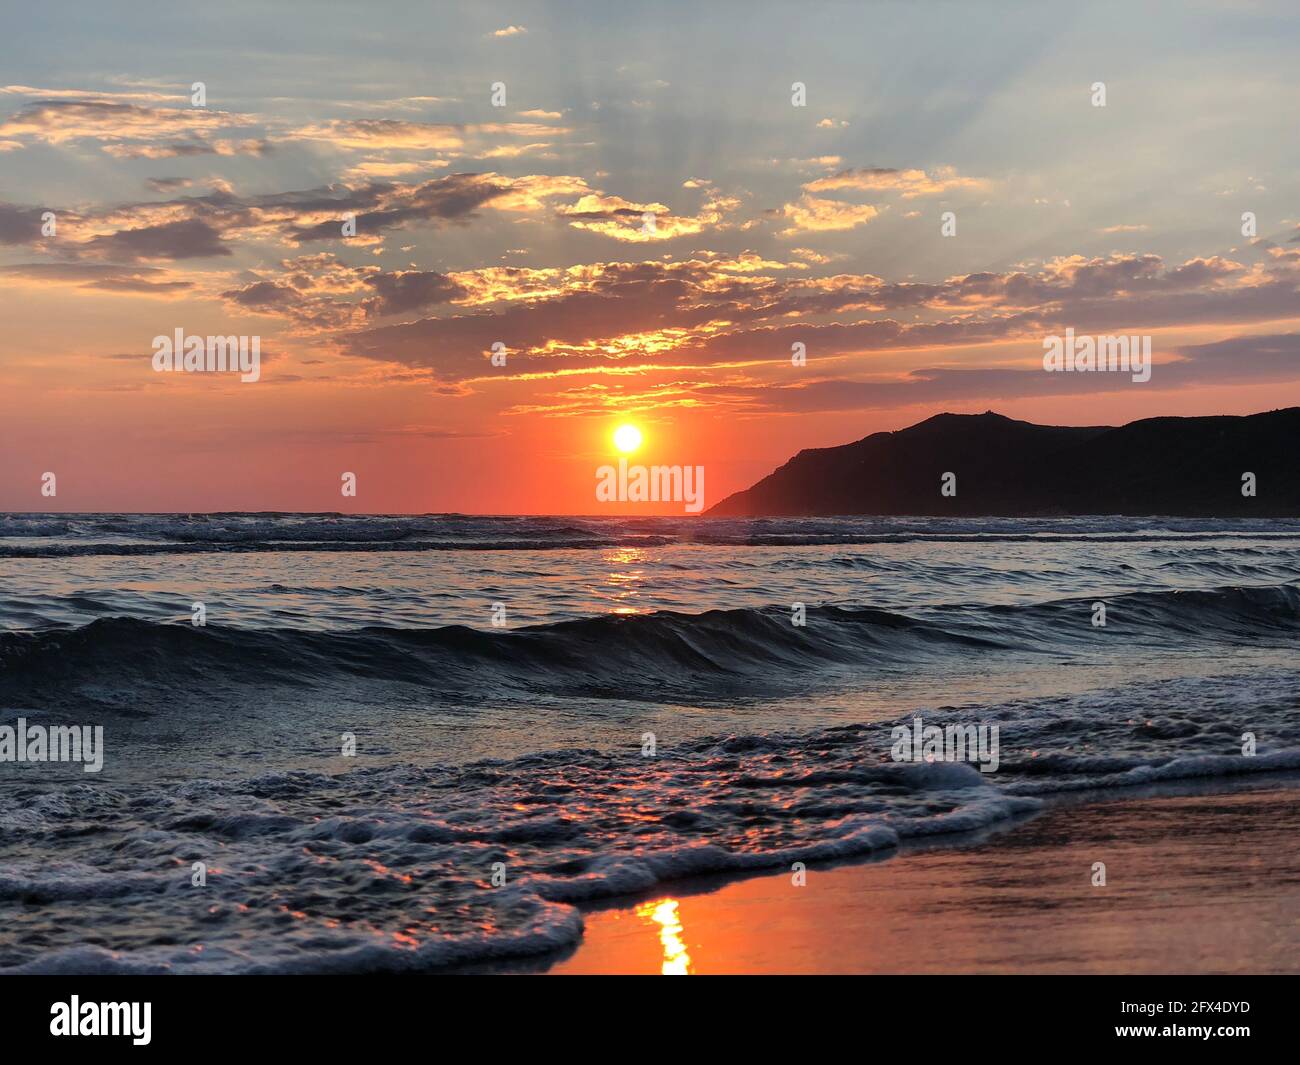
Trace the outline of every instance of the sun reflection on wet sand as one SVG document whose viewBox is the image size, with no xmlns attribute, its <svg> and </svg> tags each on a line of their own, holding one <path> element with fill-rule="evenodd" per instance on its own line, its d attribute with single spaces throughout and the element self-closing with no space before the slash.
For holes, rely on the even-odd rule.
<svg viewBox="0 0 1300 1065">
<path fill-rule="evenodd" d="M 679 902 L 673 898 L 644 904 L 635 909 L 637 916 L 660 925 L 659 938 L 663 951 L 661 975 L 690 975 L 691 959 L 681 935 L 684 930 L 678 913 Z"/>
</svg>

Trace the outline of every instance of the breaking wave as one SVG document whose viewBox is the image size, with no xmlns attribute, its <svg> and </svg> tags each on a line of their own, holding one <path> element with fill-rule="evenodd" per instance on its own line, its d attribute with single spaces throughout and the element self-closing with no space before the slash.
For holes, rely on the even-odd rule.
<svg viewBox="0 0 1300 1065">
<path fill-rule="evenodd" d="M 366 972 L 427 970 L 464 962 L 553 951 L 576 943 L 583 929 L 577 902 L 644 892 L 668 881 L 702 874 L 755 872 L 888 850 L 904 840 L 969 832 L 1033 813 L 1050 793 L 1150 784 L 1163 780 L 1300 770 L 1300 723 L 1294 715 L 1295 671 L 1262 680 L 1244 701 L 1232 678 L 1177 682 L 1020 705 L 950 708 L 927 716 L 932 723 L 1000 726 L 1001 767 L 987 776 L 970 764 L 891 761 L 891 724 L 860 724 L 777 734 L 741 734 L 686 741 L 647 757 L 640 751 L 563 750 L 463 765 L 391 765 L 331 774 L 300 772 L 122 788 L 82 784 L 22 793 L 0 815 L 8 858 L 0 870 L 0 906 L 23 906 L 27 934 L 0 940 L 0 968 L 26 972 Z M 1246 724 L 1267 737 L 1254 757 L 1243 757 L 1237 745 Z M 206 886 L 191 886 L 194 862 L 207 866 Z"/>
<path fill-rule="evenodd" d="M 1054 654 L 1086 653 L 1120 645 L 1180 646 L 1284 643 L 1300 636 L 1300 588 L 1283 585 L 1195 591 L 1136 592 L 1110 598 L 1105 629 L 1091 625 L 1091 600 L 983 607 L 942 606 L 908 615 L 877 609 L 828 606 L 808 608 L 802 625 L 783 607 L 605 616 L 504 630 L 485 630 L 456 625 L 425 629 L 375 628 L 328 632 L 202 627 L 107 617 L 70 630 L 0 632 L 0 698 L 19 705 L 44 706 L 56 690 L 62 699 L 79 686 L 171 685 L 186 691 L 213 685 L 315 685 L 343 675 L 415 684 L 448 698 L 513 690 L 667 699 L 684 690 L 732 696 L 777 691 L 814 673 L 844 680 L 877 667 L 939 668 L 955 656 L 1008 652 Z"/>
</svg>

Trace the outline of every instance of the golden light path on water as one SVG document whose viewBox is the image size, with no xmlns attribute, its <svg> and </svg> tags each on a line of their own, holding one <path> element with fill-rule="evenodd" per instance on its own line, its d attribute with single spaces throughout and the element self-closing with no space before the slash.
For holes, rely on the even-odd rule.
<svg viewBox="0 0 1300 1065">
<path fill-rule="evenodd" d="M 637 916 L 659 925 L 658 933 L 663 952 L 661 975 L 691 975 L 691 959 L 682 936 L 684 928 L 680 921 L 678 900 L 666 899 L 640 905 L 636 911 Z"/>
<path fill-rule="evenodd" d="M 646 560 L 646 553 L 637 547 L 615 549 L 605 554 L 604 564 L 611 568 L 604 582 L 613 591 L 604 593 L 606 598 L 611 598 L 616 603 L 611 612 L 618 614 L 635 614 L 641 612 L 636 600 L 641 596 L 641 588 L 647 577 L 643 564 Z"/>
</svg>

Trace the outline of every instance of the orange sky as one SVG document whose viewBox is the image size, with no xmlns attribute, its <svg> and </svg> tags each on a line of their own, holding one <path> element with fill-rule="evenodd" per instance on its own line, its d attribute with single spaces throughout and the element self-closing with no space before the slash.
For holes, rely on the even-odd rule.
<svg viewBox="0 0 1300 1065">
<path fill-rule="evenodd" d="M 1156 415 L 1242 414 L 1300 403 L 1300 233 L 1292 117 L 1300 104 L 1283 41 L 1247 11 L 1204 13 L 1204 24 L 1173 29 L 1141 13 L 1125 41 L 1100 40 L 1085 13 L 1068 22 L 1024 11 L 1011 26 L 987 27 L 954 10 L 951 40 L 902 9 L 888 34 L 859 25 L 860 11 L 796 15 L 773 8 L 742 28 L 705 11 L 653 26 L 627 11 L 526 22 L 484 10 L 348 16 L 296 30 L 301 46 L 272 62 L 244 48 L 251 32 L 272 39 L 279 16 L 237 3 L 219 25 L 166 21 L 146 48 L 129 23 L 71 28 L 37 17 L 0 50 L 11 85 L 0 86 L 0 510 L 460 511 L 494 513 L 682 513 L 680 504 L 598 504 L 594 470 L 614 457 L 613 428 L 632 421 L 646 433 L 637 461 L 705 467 L 707 506 L 755 481 L 802 448 L 839 444 L 947 411 L 996 411 L 1042 423 L 1113 424 Z M 1146 384 L 1119 374 L 1047 374 L 1042 341 L 1066 330 L 1151 335 L 1155 367 Z M 153 337 L 189 334 L 259 336 L 261 379 L 244 384 L 231 374 L 154 372 Z M 339 494 L 342 473 L 358 474 L 356 498 Z M 1105 74 L 1110 97 L 1098 108 L 1092 85 Z M 41 495 L 44 473 L 57 473 L 57 496 Z"/>
</svg>

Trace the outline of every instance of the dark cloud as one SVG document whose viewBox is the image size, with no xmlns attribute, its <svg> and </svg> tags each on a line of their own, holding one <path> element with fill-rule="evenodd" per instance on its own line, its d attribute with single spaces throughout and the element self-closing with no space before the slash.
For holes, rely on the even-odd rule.
<svg viewBox="0 0 1300 1065">
<path fill-rule="evenodd" d="M 243 140 L 226 140 L 177 142 L 158 144 L 114 144 L 105 146 L 104 150 L 117 158 L 130 159 L 159 159 L 213 155 L 225 156 L 244 155 L 261 156 L 272 150 L 270 142 L 264 139 L 247 139 Z"/>
<path fill-rule="evenodd" d="M 482 353 L 498 340 L 520 356 L 511 364 L 522 371 L 605 365 L 614 349 L 635 363 L 700 366 L 789 358 L 792 343 L 802 342 L 813 357 L 859 356 L 887 350 L 962 346 L 1033 337 L 1067 328 L 1102 333 L 1178 325 L 1262 321 L 1296 316 L 1298 272 L 1281 268 L 1243 280 L 1244 267 L 1222 259 L 1196 259 L 1167 270 L 1156 255 L 1110 260 L 1057 262 L 1035 275 L 986 273 L 954 278 L 940 284 L 888 284 L 875 277 L 845 275 L 821 279 L 767 276 L 752 270 L 731 275 L 716 262 L 605 264 L 575 288 L 474 313 L 445 315 L 352 333 L 344 341 L 353 354 L 428 368 L 452 379 L 481 372 Z M 930 312 L 930 320 L 904 322 L 885 316 L 826 322 L 825 318 L 901 307 Z M 639 346 L 637 336 L 671 330 L 670 341 Z"/>
<path fill-rule="evenodd" d="M 255 310 L 274 310 L 299 305 L 302 301 L 302 295 L 290 286 L 270 281 L 261 281 L 250 284 L 239 289 L 229 290 L 221 293 L 222 297 L 240 306 Z"/>
<path fill-rule="evenodd" d="M 199 218 L 160 224 L 125 230 L 94 238 L 82 247 L 93 254 L 100 254 L 107 258 L 135 260 L 167 259 L 174 260 L 226 256 L 233 254 L 215 227 Z"/>
<path fill-rule="evenodd" d="M 356 213 L 357 235 L 371 235 L 413 221 L 460 221 L 471 217 L 475 209 L 509 192 L 511 186 L 490 176 L 475 174 L 456 174 L 429 181 L 417 186 L 400 186 L 372 184 L 330 200 L 328 206 L 340 214 L 347 212 Z M 321 240 L 336 240 L 340 238 L 340 219 L 332 218 L 326 221 L 303 226 L 289 225 L 286 230 L 287 238 L 298 244 Z"/>
<path fill-rule="evenodd" d="M 168 292 L 178 292 L 193 289 L 194 283 L 185 281 L 157 282 L 130 278 L 109 278 L 88 283 L 81 287 L 118 292 L 144 294 L 164 294 Z"/>
<path fill-rule="evenodd" d="M 1205 344 L 1184 346 L 1178 350 L 1185 357 L 1188 370 L 1200 374 L 1203 381 L 1213 377 L 1236 380 L 1300 380 L 1300 333 L 1241 336 Z"/>
<path fill-rule="evenodd" d="M 881 409 L 931 404 L 1114 392 L 1132 389 L 1166 390 L 1209 385 L 1228 385 L 1277 382 L 1300 385 L 1300 333 L 1236 337 L 1216 343 L 1176 348 L 1177 359 L 1165 359 L 1157 348 L 1150 382 L 1138 384 L 1126 373 L 1050 373 L 1040 368 L 935 368 L 914 370 L 903 379 L 892 381 L 866 381 L 850 379 L 826 379 L 803 385 L 705 386 L 700 390 L 716 400 L 728 401 L 750 409 L 802 413 Z"/>
<path fill-rule="evenodd" d="M 56 284 L 72 284 L 78 287 L 127 293 L 165 295 L 189 290 L 195 287 L 193 282 L 173 279 L 163 268 L 81 263 L 30 263 L 0 267 L 0 274 L 32 281 Z"/>
<path fill-rule="evenodd" d="M 117 265 L 61 262 L 57 263 L 27 263 L 0 267 L 0 273 L 36 280 L 48 279 L 55 281 L 78 282 L 117 277 L 144 277 L 165 274 L 163 268 L 134 266 L 125 267 Z"/>
<path fill-rule="evenodd" d="M 438 272 L 406 271 L 402 272 L 377 274 L 366 278 L 365 283 L 377 292 L 375 297 L 364 300 L 362 304 L 368 316 L 380 316 L 408 312 L 431 305 L 444 303 L 465 295 L 465 288 Z"/>
<path fill-rule="evenodd" d="M 21 207 L 6 203 L 0 203 L 0 244 L 13 245 L 34 243 L 42 239 L 41 228 L 44 209 L 38 208 Z"/>
<path fill-rule="evenodd" d="M 597 338 L 700 325 L 718 315 L 716 309 L 705 306 L 689 307 L 690 282 L 669 276 L 639 279 L 621 275 L 617 279 L 596 285 L 594 289 L 567 293 L 554 299 L 509 304 L 498 311 L 442 317 L 361 331 L 346 338 L 354 354 L 434 368 L 455 378 L 482 371 L 482 355 L 498 340 L 514 351 L 551 344 L 584 345 Z M 559 361 L 547 361 L 548 367 L 559 368 Z M 581 364 L 582 357 L 574 357 L 573 364 Z"/>
<path fill-rule="evenodd" d="M 69 257 L 140 259 L 179 259 L 229 255 L 236 243 L 251 236 L 262 241 L 272 234 L 289 244 L 341 240 L 344 215 L 356 215 L 358 238 L 373 238 L 387 230 L 413 222 L 468 222 L 478 207 L 509 196 L 509 210 L 541 210 L 546 198 L 566 195 L 583 184 L 576 178 L 535 176 L 510 180 L 493 173 L 464 173 L 413 184 L 371 182 L 361 186 L 338 185 L 245 197 L 221 186 L 205 194 L 103 206 L 83 214 L 59 211 L 60 239 L 55 253 Z M 0 243 L 31 243 L 38 239 L 41 208 L 0 203 Z M 185 178 L 155 179 L 154 190 L 167 192 L 185 183 Z M 85 240 L 81 235 L 87 228 L 98 235 Z M 64 222 L 77 224 L 65 232 Z"/>
</svg>

